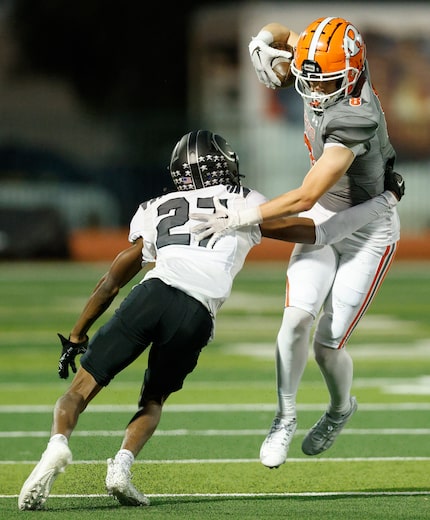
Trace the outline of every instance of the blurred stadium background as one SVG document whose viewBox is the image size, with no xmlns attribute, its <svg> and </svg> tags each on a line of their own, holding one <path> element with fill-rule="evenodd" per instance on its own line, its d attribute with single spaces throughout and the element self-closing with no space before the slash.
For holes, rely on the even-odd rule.
<svg viewBox="0 0 430 520">
<path fill-rule="evenodd" d="M 126 243 L 128 223 L 138 204 L 171 188 L 167 167 L 172 147 L 181 135 L 196 127 L 205 127 L 224 135 L 238 151 L 246 183 L 272 197 L 298 185 L 309 164 L 302 138 L 301 101 L 293 90 L 273 92 L 258 83 L 248 56 L 248 41 L 265 22 L 279 20 L 300 30 L 318 16 L 341 15 L 357 24 L 365 35 L 373 79 L 387 116 L 390 134 L 398 153 L 397 168 L 407 181 L 407 195 L 399 207 L 403 225 L 400 258 L 430 259 L 430 215 L 428 208 L 430 153 L 430 2 L 354 2 L 344 3 L 183 1 L 170 8 L 126 0 L 120 3 L 109 0 L 0 0 L 0 259 L 38 259 L 107 260 Z M 285 245 L 274 247 L 270 240 L 272 249 L 259 252 L 264 259 L 280 253 L 285 259 Z"/>
</svg>

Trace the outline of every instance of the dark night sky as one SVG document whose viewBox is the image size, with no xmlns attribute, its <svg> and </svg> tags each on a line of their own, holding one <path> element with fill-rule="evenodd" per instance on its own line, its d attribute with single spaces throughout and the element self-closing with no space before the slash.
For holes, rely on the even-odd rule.
<svg viewBox="0 0 430 520">
<path fill-rule="evenodd" d="M 12 26 L 24 52 L 25 62 L 22 67 L 33 72 L 52 74 L 71 81 L 81 99 L 93 108 L 101 110 L 131 110 L 144 111 L 165 108 L 175 111 L 185 108 L 187 72 L 186 56 L 188 23 L 190 13 L 196 8 L 220 2 L 200 0 L 185 0 L 169 5 L 159 2 L 146 2 L 134 0 L 9 0 L 12 7 Z M 289 9 L 294 1 L 284 2 Z M 373 1 L 361 0 L 363 5 Z M 243 2 L 236 0 L 236 5 Z M 385 2 L 390 5 L 396 2 Z"/>
<path fill-rule="evenodd" d="M 23 52 L 23 59 L 20 70 L 55 75 L 71 81 L 82 100 L 96 110 L 147 110 L 157 106 L 170 107 L 174 110 L 184 105 L 186 81 L 186 41 L 188 17 L 195 5 L 201 6 L 202 2 L 184 1 L 173 11 L 164 4 L 154 2 L 148 3 L 134 1 L 88 0 L 67 1 L 55 0 L 15 0 L 12 4 L 11 20 L 13 29 Z M 169 74 L 159 72 L 169 66 Z"/>
<path fill-rule="evenodd" d="M 121 218 L 126 222 L 138 203 L 172 188 L 166 165 L 172 144 L 187 128 L 187 45 L 189 16 L 195 6 L 203 3 L 187 1 L 177 4 L 175 10 L 167 9 L 166 4 L 126 0 L 119 1 L 105 0 L 9 0 L 8 26 L 19 49 L 11 75 L 18 78 L 45 76 L 64 80 L 73 87 L 83 107 L 98 116 L 98 120 L 113 123 L 128 144 L 127 153 L 113 165 L 102 165 L 100 170 L 83 172 L 87 179 L 94 179 L 113 192 L 121 205 Z M 28 151 L 21 150 L 12 157 L 28 157 Z M 51 160 L 44 149 L 43 154 L 44 165 Z"/>
</svg>

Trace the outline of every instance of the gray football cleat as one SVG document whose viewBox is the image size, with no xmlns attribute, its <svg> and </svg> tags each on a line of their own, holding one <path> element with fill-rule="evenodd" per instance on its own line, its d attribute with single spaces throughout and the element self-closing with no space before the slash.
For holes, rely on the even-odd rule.
<svg viewBox="0 0 430 520">
<path fill-rule="evenodd" d="M 355 397 L 350 397 L 351 408 L 347 413 L 337 418 L 333 418 L 326 412 L 313 427 L 309 430 L 302 443 L 302 451 L 307 455 L 316 455 L 325 451 L 331 447 L 339 434 L 357 409 L 357 402 Z"/>
</svg>

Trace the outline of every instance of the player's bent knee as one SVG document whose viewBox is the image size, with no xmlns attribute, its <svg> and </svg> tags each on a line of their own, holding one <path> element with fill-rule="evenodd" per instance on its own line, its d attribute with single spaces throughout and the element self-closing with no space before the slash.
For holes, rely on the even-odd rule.
<svg viewBox="0 0 430 520">
<path fill-rule="evenodd" d="M 284 336 L 289 337 L 302 336 L 308 334 L 314 320 L 313 316 L 305 310 L 295 307 L 286 307 L 284 310 L 283 320 L 278 335 L 278 340 L 283 342 Z"/>
<path fill-rule="evenodd" d="M 103 387 L 98 384 L 92 375 L 88 372 L 82 367 L 80 367 L 77 372 L 69 388 L 66 393 L 71 395 L 76 394 L 82 397 L 82 398 L 86 404 L 91 401 L 94 396 L 98 394 Z"/>
</svg>

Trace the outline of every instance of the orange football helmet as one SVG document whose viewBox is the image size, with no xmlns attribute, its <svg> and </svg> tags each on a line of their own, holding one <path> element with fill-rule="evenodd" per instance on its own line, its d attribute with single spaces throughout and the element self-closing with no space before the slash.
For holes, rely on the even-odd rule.
<svg viewBox="0 0 430 520">
<path fill-rule="evenodd" d="M 354 25 L 342 18 L 332 17 L 318 19 L 311 23 L 299 36 L 291 66 L 292 73 L 296 76 L 295 88 L 305 101 L 316 111 L 320 111 L 352 93 L 359 78 L 365 67 L 366 49 L 362 36 Z M 324 82 L 336 80 L 334 91 L 328 92 L 324 90 Z"/>
</svg>

